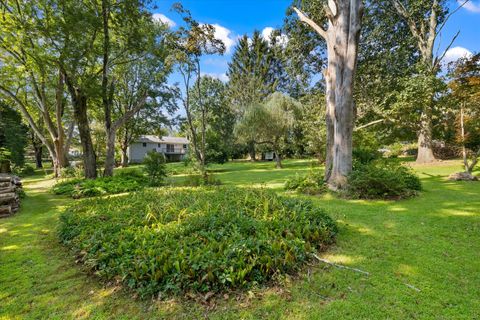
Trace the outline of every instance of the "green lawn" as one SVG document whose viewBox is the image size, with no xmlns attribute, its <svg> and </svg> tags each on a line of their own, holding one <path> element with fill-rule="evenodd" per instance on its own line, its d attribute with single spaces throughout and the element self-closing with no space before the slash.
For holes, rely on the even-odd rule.
<svg viewBox="0 0 480 320">
<path fill-rule="evenodd" d="M 369 276 L 349 270 L 335 268 L 324 264 L 312 265 L 299 277 L 277 287 L 216 299 L 214 305 L 205 306 L 193 301 L 139 301 L 132 298 L 132 294 L 114 286 L 100 283 L 95 277 L 84 273 L 71 254 L 58 243 L 55 232 L 58 216 L 62 207 L 73 200 L 52 195 L 47 191 L 52 182 L 38 175 L 26 180 L 25 187 L 28 197 L 24 199 L 22 209 L 16 216 L 0 221 L 0 319 L 50 318 L 57 319 L 113 319 L 180 318 L 244 319 L 480 319 L 480 183 L 450 182 L 445 179 L 447 175 L 460 169 L 460 162 L 444 162 L 434 166 L 420 166 L 414 167 L 421 177 L 425 189 L 418 198 L 398 202 L 380 201 L 357 201 L 337 199 L 331 195 L 313 199 L 338 222 L 340 229 L 336 245 L 321 256 L 332 261 L 370 272 Z M 275 170 L 272 163 L 254 163 L 240 162 L 214 166 L 210 168 L 223 183 L 244 186 L 264 186 L 274 188 L 280 192 L 284 180 L 295 173 L 308 171 L 312 161 L 291 160 L 285 162 L 285 169 Z M 172 179 L 183 179 L 181 175 Z"/>
</svg>

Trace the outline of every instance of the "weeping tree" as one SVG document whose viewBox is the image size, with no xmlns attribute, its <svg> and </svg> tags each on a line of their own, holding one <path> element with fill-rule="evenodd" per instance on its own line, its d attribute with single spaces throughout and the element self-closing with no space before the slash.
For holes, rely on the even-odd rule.
<svg viewBox="0 0 480 320">
<path fill-rule="evenodd" d="M 296 119 L 295 118 L 296 111 L 300 108 L 300 103 L 294 99 L 279 92 L 274 92 L 264 103 L 251 105 L 247 110 L 242 118 L 237 125 L 235 130 L 238 137 L 245 141 L 252 141 L 259 145 L 266 145 L 272 149 L 275 154 L 276 167 L 279 169 L 282 168 L 282 159 L 284 151 L 288 143 L 288 139 Z"/>
<path fill-rule="evenodd" d="M 301 8 L 293 7 L 301 21 L 309 25 L 326 42 L 328 62 L 323 74 L 326 85 L 326 126 L 327 130 L 326 147 L 326 170 L 325 179 L 331 189 L 344 189 L 347 184 L 347 177 L 352 169 L 352 138 L 355 116 L 355 106 L 353 96 L 354 82 L 357 60 L 359 39 L 361 28 L 363 5 L 362 0 L 330 0 L 322 8 L 327 21 L 315 21 L 308 17 L 308 12 L 303 12 Z"/>
</svg>

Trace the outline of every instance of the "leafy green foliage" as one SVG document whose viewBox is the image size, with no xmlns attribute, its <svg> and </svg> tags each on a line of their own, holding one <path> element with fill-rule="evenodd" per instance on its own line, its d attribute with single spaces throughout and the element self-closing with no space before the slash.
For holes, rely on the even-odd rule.
<svg viewBox="0 0 480 320">
<path fill-rule="evenodd" d="M 420 181 L 417 175 L 408 168 L 396 162 L 375 161 L 357 166 L 349 176 L 348 181 L 347 195 L 352 198 L 367 199 L 398 199 L 407 198 L 416 195 L 422 188 Z"/>
<path fill-rule="evenodd" d="M 55 184 L 52 190 L 53 193 L 59 195 L 68 195 L 75 199 L 80 198 L 92 197 L 102 195 L 115 194 L 143 189 L 147 185 L 147 180 L 143 174 L 137 171 L 128 171 L 128 172 L 115 175 L 112 177 L 102 177 L 94 180 L 77 178 L 63 181 Z"/>
<path fill-rule="evenodd" d="M 296 272 L 309 259 L 311 254 L 333 242 L 337 229 L 333 220 L 310 202 L 276 196 L 274 192 L 260 189 L 242 189 L 231 187 L 214 188 L 149 190 L 125 196 L 77 202 L 61 215 L 59 233 L 61 241 L 76 251 L 85 265 L 107 279 L 120 278 L 123 283 L 143 295 L 162 293 L 201 292 L 219 291 L 265 283 L 283 274 Z"/>
<path fill-rule="evenodd" d="M 155 186 L 161 185 L 163 183 L 164 179 L 167 175 L 166 160 L 164 154 L 153 151 L 150 151 L 145 157 L 143 162 L 144 166 L 144 170 L 149 178 L 150 185 Z"/>
<path fill-rule="evenodd" d="M 311 170 L 308 174 L 304 175 L 299 175 L 298 173 L 293 177 L 287 180 L 284 187 L 286 191 L 287 190 L 298 191 L 296 192 L 312 195 L 316 195 L 324 193 L 327 189 L 324 181 L 322 173 L 318 171 Z"/>
<path fill-rule="evenodd" d="M 24 156 L 27 143 L 27 137 L 28 129 L 22 122 L 21 114 L 10 107 L 0 103 L 0 148 L 4 149 L 3 153 L 4 157 L 0 156 L 0 161 L 10 161 L 13 166 L 22 166 L 25 161 Z"/>
</svg>

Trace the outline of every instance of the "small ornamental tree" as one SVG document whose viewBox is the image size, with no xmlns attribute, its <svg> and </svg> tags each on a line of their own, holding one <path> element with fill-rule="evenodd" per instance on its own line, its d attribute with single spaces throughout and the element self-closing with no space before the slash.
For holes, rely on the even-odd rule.
<svg viewBox="0 0 480 320">
<path fill-rule="evenodd" d="M 152 151 L 145 156 L 144 161 L 144 170 L 149 178 L 151 186 L 156 186 L 161 185 L 164 179 L 167 175 L 166 162 L 165 156 L 161 153 L 159 153 Z"/>
</svg>

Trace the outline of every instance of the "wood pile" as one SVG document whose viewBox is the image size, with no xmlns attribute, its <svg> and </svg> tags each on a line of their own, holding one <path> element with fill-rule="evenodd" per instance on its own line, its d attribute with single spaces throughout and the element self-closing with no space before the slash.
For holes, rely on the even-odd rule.
<svg viewBox="0 0 480 320">
<path fill-rule="evenodd" d="M 20 180 L 18 177 L 6 174 L 0 174 L 0 218 L 9 216 L 17 212 L 20 206 L 20 195 L 22 192 L 22 185 Z"/>
</svg>

